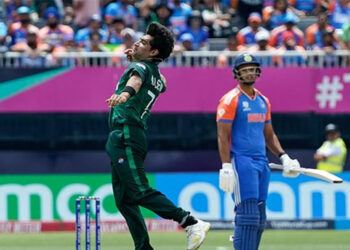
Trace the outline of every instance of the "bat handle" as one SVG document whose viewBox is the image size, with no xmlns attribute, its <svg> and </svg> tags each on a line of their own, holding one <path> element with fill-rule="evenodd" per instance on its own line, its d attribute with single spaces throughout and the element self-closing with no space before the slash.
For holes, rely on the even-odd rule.
<svg viewBox="0 0 350 250">
<path fill-rule="evenodd" d="M 283 170 L 284 166 L 283 168 L 283 165 L 274 163 L 269 163 L 269 167 L 272 169 L 276 169 Z"/>
</svg>

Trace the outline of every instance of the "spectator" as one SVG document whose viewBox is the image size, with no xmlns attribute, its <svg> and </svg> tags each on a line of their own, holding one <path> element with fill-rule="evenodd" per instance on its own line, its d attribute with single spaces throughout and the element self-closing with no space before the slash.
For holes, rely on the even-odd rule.
<svg viewBox="0 0 350 250">
<path fill-rule="evenodd" d="M 203 16 L 204 23 L 209 29 L 209 36 L 212 37 L 227 37 L 231 35 L 232 34 L 231 23 L 230 23 L 232 18 L 230 13 L 229 13 L 227 8 L 220 3 L 215 0 L 204 0 L 204 8 L 205 8 L 202 13 L 202 18 Z"/>
<path fill-rule="evenodd" d="M 320 0 L 316 10 L 315 14 L 319 14 L 321 12 L 329 12 L 329 13 L 333 11 L 335 6 L 335 4 L 334 0 Z"/>
<path fill-rule="evenodd" d="M 322 40 L 322 41 L 320 45 L 315 44 L 312 48 L 313 50 L 317 50 L 325 52 L 325 54 L 323 58 L 323 66 L 326 67 L 334 67 L 340 65 L 341 61 L 341 57 L 334 55 L 333 51 L 340 49 L 340 48 L 337 42 L 335 42 L 334 37 L 334 29 L 332 28 L 327 28 L 321 32 Z"/>
<path fill-rule="evenodd" d="M 328 28 L 323 31 L 322 32 L 322 46 L 319 47 L 315 46 L 316 49 L 321 49 L 327 53 L 331 53 L 335 50 L 336 50 L 340 49 L 339 45 L 334 39 L 334 29 L 330 28 Z"/>
<path fill-rule="evenodd" d="M 296 14 L 300 16 L 313 15 L 315 12 L 317 8 L 319 0 L 289 0 L 290 5 L 294 7 L 296 10 L 297 11 Z"/>
<path fill-rule="evenodd" d="M 137 30 L 137 12 L 135 7 L 129 3 L 129 0 L 121 0 L 113 3 L 113 2 L 108 5 L 105 12 L 105 21 L 107 25 L 111 24 L 114 19 L 117 18 L 122 18 L 124 21 L 126 26 L 135 29 L 133 30 Z"/>
<path fill-rule="evenodd" d="M 341 44 L 341 48 L 346 50 L 350 50 L 350 21 L 349 23 L 345 23 L 342 27 L 342 31 L 340 37 Z"/>
<path fill-rule="evenodd" d="M 190 33 L 183 33 L 180 37 L 178 41 L 181 42 L 174 47 L 174 52 L 190 51 L 194 50 L 194 45 L 193 47 L 194 41 L 194 36 Z"/>
<path fill-rule="evenodd" d="M 4 4 L 6 15 L 5 13 L 6 21 L 9 24 L 19 21 L 17 19 L 17 9 L 22 6 L 26 6 L 25 5 L 22 0 L 4 0 Z"/>
<path fill-rule="evenodd" d="M 40 29 L 39 33 L 39 37 L 41 40 L 52 48 L 53 52 L 61 51 L 65 51 L 64 47 L 66 42 L 73 39 L 74 35 L 73 29 L 69 26 L 58 23 L 60 22 L 60 15 L 56 7 L 50 7 L 45 10 L 44 17 L 47 23 L 47 25 Z"/>
<path fill-rule="evenodd" d="M 342 172 L 346 161 L 347 149 L 345 144 L 341 136 L 340 132 L 338 128 L 335 124 L 330 123 L 325 127 L 326 137 L 326 141 L 322 145 L 316 152 L 314 156 L 315 161 L 317 161 L 317 169 L 338 173 Z"/>
<path fill-rule="evenodd" d="M 86 27 L 88 24 L 91 16 L 98 15 L 99 13 L 99 1 L 101 0 L 73 0 L 73 6 L 75 14 L 75 17 L 74 22 L 78 30 L 79 29 Z"/>
<path fill-rule="evenodd" d="M 169 8 L 168 5 L 164 4 L 160 4 L 155 7 L 154 11 L 157 17 L 157 22 L 158 22 L 166 27 L 168 27 L 169 28 L 171 24 L 170 23 L 170 16 L 171 16 L 173 12 L 172 9 Z"/>
<path fill-rule="evenodd" d="M 78 45 L 75 41 L 74 39 L 71 39 L 67 41 L 65 47 L 66 52 L 80 52 L 84 50 L 79 46 Z"/>
<path fill-rule="evenodd" d="M 308 16 L 314 16 L 319 14 L 322 12 L 330 11 L 334 6 L 333 0 L 288 0 L 291 5 L 294 13 L 301 17 Z"/>
<path fill-rule="evenodd" d="M 235 52 L 243 49 L 238 45 L 238 41 L 237 40 L 236 35 L 232 34 L 228 39 L 227 37 L 227 42 L 226 47 L 223 51 L 223 52 L 218 55 L 217 62 L 217 66 L 219 67 L 223 67 L 232 66 L 233 64 L 233 59 L 232 57 L 228 57 L 229 52 Z"/>
<path fill-rule="evenodd" d="M 318 14 L 318 16 L 317 23 L 310 25 L 306 30 L 306 38 L 307 44 L 309 48 L 313 47 L 315 45 L 319 47 L 322 47 L 322 32 L 326 30 L 327 29 L 335 29 L 330 25 L 328 23 L 328 13 L 326 12 L 322 12 Z M 334 36 L 334 41 L 336 41 L 336 39 Z"/>
<path fill-rule="evenodd" d="M 269 45 L 268 43 L 270 35 L 268 31 L 266 30 L 261 30 L 255 34 L 255 41 L 258 42 L 249 48 L 249 53 L 251 53 L 253 54 L 258 51 L 275 51 L 275 48 Z"/>
<path fill-rule="evenodd" d="M 144 0 L 145 1 L 140 2 L 138 9 L 138 15 L 139 15 L 137 19 L 138 25 L 137 23 L 138 31 L 143 32 L 145 32 L 149 24 L 153 22 L 157 22 L 157 16 L 153 9 L 154 6 Z"/>
<path fill-rule="evenodd" d="M 7 27 L 5 23 L 1 21 L 0 22 L 0 53 L 3 53 L 8 51 L 7 42 Z"/>
<path fill-rule="evenodd" d="M 203 1 L 201 0 L 192 0 L 191 3 L 192 10 L 197 10 L 201 12 L 204 10 Z"/>
<path fill-rule="evenodd" d="M 343 24 L 345 23 L 349 23 L 350 21 L 350 1 L 348 0 L 333 0 L 335 1 L 335 5 L 334 10 L 331 14 L 331 20 L 330 22 L 332 26 L 336 29 L 341 29 Z"/>
<path fill-rule="evenodd" d="M 260 31 L 267 31 L 265 28 L 261 27 L 261 23 L 262 19 L 260 14 L 256 12 L 254 12 L 249 15 L 248 22 L 248 26 L 242 29 L 237 33 L 237 37 L 238 45 L 248 48 L 254 45 L 257 43 L 255 38 L 256 34 Z"/>
<path fill-rule="evenodd" d="M 27 42 L 26 37 L 28 33 L 38 33 L 39 29 L 35 26 L 31 24 L 30 16 L 30 9 L 26 6 L 21 6 L 16 11 L 20 22 L 16 22 L 10 25 L 9 30 L 9 34 L 11 38 L 11 46 L 14 45 L 21 43 L 22 43 L 23 46 Z"/>
<path fill-rule="evenodd" d="M 74 10 L 72 6 L 66 6 L 64 10 L 64 14 L 62 18 L 62 24 L 67 25 L 73 28 L 73 30 L 76 30 L 76 27 L 74 22 L 75 16 Z"/>
<path fill-rule="evenodd" d="M 264 8 L 263 11 L 263 19 L 266 24 L 267 28 L 271 30 L 283 24 L 284 22 L 285 16 L 291 11 L 288 7 L 288 1 L 286 0 L 274 0 L 273 6 L 269 6 Z"/>
<path fill-rule="evenodd" d="M 263 4 L 264 0 L 253 0 L 255 1 L 247 0 L 233 0 L 234 4 L 232 5 L 236 6 L 237 22 L 235 22 L 235 23 L 239 29 L 245 27 L 250 24 L 247 22 L 248 18 L 251 13 L 256 12 L 260 14 L 261 15 L 263 7 Z"/>
<path fill-rule="evenodd" d="M 284 31 L 282 35 L 283 44 L 279 47 L 277 51 L 282 55 L 282 60 L 279 62 L 282 62 L 284 66 L 297 66 L 304 65 L 306 60 L 305 55 L 305 51 L 304 47 L 297 45 L 297 42 L 296 42 L 294 33 L 291 31 Z M 292 51 L 299 52 L 297 56 L 293 55 L 289 55 L 284 52 L 289 52 L 287 51 Z"/>
<path fill-rule="evenodd" d="M 99 52 L 108 51 L 102 45 L 102 38 L 101 34 L 97 31 L 94 31 L 90 33 L 89 38 L 89 45 L 87 51 L 94 52 Z"/>
<path fill-rule="evenodd" d="M 120 18 L 115 18 L 113 21 L 112 26 L 109 30 L 108 32 L 108 36 L 107 41 L 108 44 L 119 45 L 123 43 L 122 32 L 126 27 L 125 26 L 124 20 Z"/>
<path fill-rule="evenodd" d="M 266 30 L 262 30 L 258 32 L 257 32 L 255 36 L 255 39 L 257 43 L 249 48 L 249 53 L 255 54 L 256 52 L 261 51 L 272 52 L 276 51 L 276 49 L 268 44 L 269 39 L 270 35 L 268 31 Z M 256 57 L 259 62 L 261 66 L 270 66 L 274 65 L 278 63 L 278 58 L 270 55 L 260 56 L 257 55 Z"/>
<path fill-rule="evenodd" d="M 185 33 L 192 34 L 193 38 L 192 45 L 193 50 L 208 50 L 208 40 L 209 34 L 207 30 L 203 25 L 203 21 L 200 12 L 196 10 L 197 11 L 193 11 L 188 21 L 188 25 L 186 29 L 180 36 Z"/>
<path fill-rule="evenodd" d="M 43 52 L 47 52 L 51 51 L 51 47 L 48 45 L 40 42 L 37 33 L 33 32 L 29 32 L 26 37 L 26 42 L 24 43 L 17 43 L 11 47 L 12 52 L 13 51 L 27 53 L 31 56 L 35 56 Z"/>
<path fill-rule="evenodd" d="M 283 42 L 283 38 L 282 37 L 285 32 L 291 32 L 293 35 L 296 42 L 298 46 L 300 46 L 304 47 L 304 35 L 302 31 L 297 27 L 296 28 L 296 24 L 298 21 L 298 17 L 293 13 L 287 13 L 284 18 L 284 24 L 280 26 L 277 27 L 271 31 L 271 35 L 269 43 L 270 46 L 276 47 L 280 46 Z"/>
<path fill-rule="evenodd" d="M 88 25 L 88 27 L 78 30 L 75 37 L 75 40 L 79 46 L 86 49 L 87 50 L 89 50 L 89 48 L 90 34 L 94 32 L 98 32 L 100 35 L 101 42 L 105 43 L 107 40 L 107 33 L 105 30 L 101 29 L 101 17 L 98 15 L 93 15 L 90 19 Z"/>
<path fill-rule="evenodd" d="M 187 4 L 184 3 L 179 0 L 174 0 L 173 3 L 170 3 L 169 6 L 172 10 L 172 13 L 169 20 L 171 29 L 176 36 L 177 36 L 186 29 L 187 24 L 190 16 L 192 12 L 192 8 Z"/>
<path fill-rule="evenodd" d="M 47 52 L 51 51 L 50 50 L 50 47 L 46 44 L 44 44 L 40 43 L 38 38 L 37 33 L 33 33 L 29 32 L 26 37 L 26 42 L 24 43 L 18 43 L 12 46 L 11 49 L 13 51 L 20 52 L 24 53 L 23 54 L 19 61 L 20 65 L 18 66 L 29 67 L 42 67 L 47 66 L 47 59 L 52 58 L 50 57 L 47 58 Z"/>
</svg>

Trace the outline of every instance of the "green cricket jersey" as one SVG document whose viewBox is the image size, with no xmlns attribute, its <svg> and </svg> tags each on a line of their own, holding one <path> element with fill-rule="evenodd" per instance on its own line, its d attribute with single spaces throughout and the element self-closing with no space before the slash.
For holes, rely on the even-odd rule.
<svg viewBox="0 0 350 250">
<path fill-rule="evenodd" d="M 157 64 L 149 61 L 135 61 L 130 64 L 123 74 L 118 83 L 115 94 L 120 94 L 125 87 L 127 82 L 134 72 L 138 73 L 142 80 L 142 84 L 138 93 L 128 99 L 126 103 L 120 104 L 110 110 L 109 123 L 111 130 L 118 124 L 138 125 L 145 129 L 147 128 L 147 119 L 150 115 L 150 111 L 158 96 L 166 90 L 166 85 L 161 76 Z"/>
</svg>

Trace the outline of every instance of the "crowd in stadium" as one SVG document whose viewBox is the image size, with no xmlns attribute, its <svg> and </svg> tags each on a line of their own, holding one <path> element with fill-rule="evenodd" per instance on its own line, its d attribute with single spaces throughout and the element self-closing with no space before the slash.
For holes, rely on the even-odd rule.
<svg viewBox="0 0 350 250">
<path fill-rule="evenodd" d="M 174 51 L 209 50 L 209 38 L 221 38 L 227 41 L 226 51 L 289 51 L 322 50 L 326 52 L 331 52 L 339 49 L 350 50 L 350 0 L 258 0 L 254 1 L 240 0 L 101 0 L 50 0 L 46 1 L 32 0 L 5 0 L 2 9 L 2 20 L 0 24 L 0 52 L 25 52 L 32 55 L 43 53 L 54 54 L 58 52 L 98 51 L 109 51 L 120 52 L 130 47 L 141 36 L 150 22 L 156 21 L 168 27 L 172 30 L 177 41 Z"/>
</svg>

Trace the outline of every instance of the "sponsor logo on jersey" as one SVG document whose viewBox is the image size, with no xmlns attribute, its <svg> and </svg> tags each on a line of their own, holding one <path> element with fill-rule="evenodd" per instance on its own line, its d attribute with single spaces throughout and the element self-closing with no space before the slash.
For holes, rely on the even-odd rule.
<svg viewBox="0 0 350 250">
<path fill-rule="evenodd" d="M 219 109 L 218 112 L 219 117 L 222 117 L 225 113 L 226 112 L 225 109 Z"/>
<path fill-rule="evenodd" d="M 266 120 L 266 114 L 258 113 L 250 113 L 252 114 L 248 114 L 248 122 L 265 122 Z"/>
<path fill-rule="evenodd" d="M 242 102 L 243 110 L 244 111 L 250 111 L 251 110 L 249 106 L 249 102 L 245 101 Z"/>
</svg>

